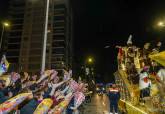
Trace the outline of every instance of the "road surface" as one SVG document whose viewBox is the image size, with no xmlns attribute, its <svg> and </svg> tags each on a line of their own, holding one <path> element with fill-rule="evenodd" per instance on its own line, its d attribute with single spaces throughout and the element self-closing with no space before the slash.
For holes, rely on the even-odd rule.
<svg viewBox="0 0 165 114">
<path fill-rule="evenodd" d="M 109 100 L 107 96 L 106 95 L 100 96 L 96 94 L 92 97 L 92 102 L 86 105 L 85 106 L 84 114 L 109 114 Z"/>
</svg>

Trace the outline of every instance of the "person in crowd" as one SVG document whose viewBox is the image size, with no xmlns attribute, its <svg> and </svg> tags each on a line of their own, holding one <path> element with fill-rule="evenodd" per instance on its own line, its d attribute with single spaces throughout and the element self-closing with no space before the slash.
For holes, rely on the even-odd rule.
<svg viewBox="0 0 165 114">
<path fill-rule="evenodd" d="M 21 85 L 22 87 L 20 88 L 24 88 L 26 82 L 28 82 L 28 80 L 26 80 L 26 78 L 23 72 L 21 72 L 20 75 L 21 79 L 20 77 L 21 81 Z"/>
<path fill-rule="evenodd" d="M 115 114 L 118 114 L 118 103 L 120 98 L 120 94 L 119 89 L 116 85 L 117 84 L 113 84 L 112 87 L 111 89 L 110 87 L 108 94 L 110 102 L 110 114 L 113 114 L 113 108 L 115 112 Z"/>
<path fill-rule="evenodd" d="M 18 109 L 20 110 L 20 114 L 32 114 L 36 109 L 39 104 L 46 98 L 51 98 L 53 101 L 53 107 L 57 105 L 62 101 L 66 99 L 68 99 L 68 95 L 73 93 L 73 92 L 70 86 L 70 81 L 71 81 L 70 77 L 72 76 L 72 72 L 70 70 L 69 75 L 69 77 L 63 80 L 56 75 L 59 73 L 52 71 L 54 70 L 48 70 L 44 72 L 43 73 L 39 80 L 37 75 L 32 75 L 32 77 L 30 77 L 28 73 L 24 72 L 23 74 L 23 72 L 19 74 L 15 72 L 14 71 L 11 75 L 11 81 L 12 83 L 7 87 L 6 88 L 4 84 L 0 79 L 0 102 L 2 103 L 10 98 L 15 96 L 21 93 L 31 92 L 33 93 L 33 97 L 30 98 L 30 100 L 24 100 L 27 102 L 23 102 L 19 105 Z M 83 82 L 79 84 L 82 86 L 75 91 L 79 91 L 78 90 L 83 92 L 82 87 L 83 89 Z M 72 110 L 74 110 L 74 107 L 72 107 Z M 35 82 L 31 84 L 30 84 L 31 82 Z"/>
<path fill-rule="evenodd" d="M 32 87 L 36 86 L 36 83 L 38 79 L 38 77 L 35 73 L 35 75 L 32 75 L 27 82 L 25 82 L 24 88 L 31 87 L 29 88 L 33 90 L 34 88 Z"/>
<path fill-rule="evenodd" d="M 76 108 L 73 108 L 75 103 L 75 98 L 73 96 L 67 108 L 67 114 L 73 114 L 74 111 L 76 111 Z"/>
<path fill-rule="evenodd" d="M 41 92 L 37 92 L 39 93 L 34 94 L 34 96 L 25 106 L 21 108 L 20 113 L 21 114 L 33 114 L 33 113 L 39 104 L 39 102 L 40 104 L 43 99 Z"/>
<path fill-rule="evenodd" d="M 49 83 L 49 85 L 48 86 L 52 88 L 51 93 L 50 91 L 50 96 L 53 96 L 57 88 L 58 87 L 69 81 L 71 79 L 61 81 L 62 79 L 61 80 L 57 79 L 58 80 L 54 80 L 54 83 Z"/>
<path fill-rule="evenodd" d="M 21 91 L 22 87 L 20 76 L 18 73 L 13 72 L 12 74 L 11 72 L 11 82 L 9 86 L 5 88 L 8 92 L 8 95 L 11 97 L 15 96 Z"/>
<path fill-rule="evenodd" d="M 76 105 L 76 99 L 75 95 L 74 95 L 71 100 L 67 108 L 67 114 L 79 114 L 79 108 L 81 107 L 77 106 Z"/>
<path fill-rule="evenodd" d="M 87 88 L 86 86 L 85 97 L 86 95 L 85 100 L 86 98 L 86 103 L 90 103 L 92 99 L 91 100 L 92 91 L 89 91 L 88 86 L 88 84 L 86 84 Z"/>
<path fill-rule="evenodd" d="M 51 97 L 53 101 L 53 106 L 55 106 L 59 104 L 59 103 L 65 99 L 65 97 L 61 92 L 61 90 L 57 90 L 53 96 Z"/>
<path fill-rule="evenodd" d="M 8 90 L 6 89 L 3 81 L 0 81 L 0 104 L 7 100 L 8 98 L 9 97 L 4 94 L 8 94 Z"/>
</svg>

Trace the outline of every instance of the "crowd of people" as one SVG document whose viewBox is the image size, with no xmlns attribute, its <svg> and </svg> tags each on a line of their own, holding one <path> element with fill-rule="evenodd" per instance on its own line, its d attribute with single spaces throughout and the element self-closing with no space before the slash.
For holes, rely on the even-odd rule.
<svg viewBox="0 0 165 114">
<path fill-rule="evenodd" d="M 30 75 L 26 72 L 23 72 L 19 73 L 13 72 L 9 74 L 8 73 L 4 74 L 5 69 L 3 73 L 0 77 L 0 114 L 5 114 L 10 113 L 17 112 L 21 114 L 33 114 L 39 106 L 45 99 L 49 99 L 52 101 L 52 105 L 49 101 L 49 103 L 51 106 L 49 110 L 43 110 L 47 112 L 43 112 L 39 114 L 44 114 L 46 113 L 51 114 L 55 114 L 60 111 L 62 112 L 65 107 L 66 111 L 66 114 L 74 114 L 78 113 L 78 109 L 80 105 L 84 102 L 85 98 L 85 94 L 89 93 L 87 88 L 88 84 L 85 83 L 80 80 L 77 81 L 73 80 L 72 75 L 72 70 L 68 71 L 64 70 L 64 76 L 59 78 L 57 70 L 47 70 L 41 73 L 38 73 Z M 18 103 L 17 101 L 18 100 L 20 101 L 22 97 L 18 98 L 14 97 L 19 95 L 21 96 L 22 93 L 30 93 L 27 97 L 26 99 L 22 99 L 22 101 Z M 6 65 L 1 62 L 1 67 L 3 67 Z M 11 99 L 13 100 L 11 104 L 10 104 L 9 100 Z M 17 99 L 15 102 L 13 98 Z M 41 105 L 41 111 L 44 106 L 42 107 Z M 12 106 L 7 106 L 7 105 L 11 105 Z"/>
<path fill-rule="evenodd" d="M 151 43 L 145 43 L 143 48 L 139 48 L 132 43 L 132 36 L 130 36 L 127 43 L 127 46 L 117 46 L 115 47 L 119 49 L 118 56 L 118 63 L 119 69 L 125 70 L 128 76 L 127 77 L 128 81 L 129 79 L 130 84 L 139 85 L 140 95 L 140 102 L 146 103 L 144 99 L 147 97 L 159 96 L 160 97 L 156 97 L 160 100 L 156 103 L 165 103 L 163 100 L 165 95 L 164 93 L 165 83 L 165 68 L 162 64 L 155 61 L 150 58 L 150 55 L 154 55 L 159 53 L 161 51 L 162 43 L 160 41 L 156 43 L 155 47 L 152 47 L 151 49 Z M 159 91 L 159 95 L 158 93 Z"/>
</svg>

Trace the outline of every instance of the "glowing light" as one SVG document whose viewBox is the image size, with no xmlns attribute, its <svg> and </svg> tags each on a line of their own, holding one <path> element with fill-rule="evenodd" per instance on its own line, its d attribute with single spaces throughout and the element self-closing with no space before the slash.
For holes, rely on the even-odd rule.
<svg viewBox="0 0 165 114">
<path fill-rule="evenodd" d="M 164 27 L 165 25 L 165 23 L 161 21 L 159 22 L 158 23 L 159 28 L 160 27 Z"/>
<path fill-rule="evenodd" d="M 105 105 L 104 101 L 102 104 L 105 106 Z"/>
<path fill-rule="evenodd" d="M 107 49 L 108 48 L 110 48 L 110 46 L 106 45 L 108 46 L 103 47 Z"/>
<path fill-rule="evenodd" d="M 51 30 L 46 31 L 49 33 L 51 33 Z"/>
<path fill-rule="evenodd" d="M 2 24 L 6 27 L 10 26 L 9 23 L 5 22 Z"/>
<path fill-rule="evenodd" d="M 88 60 L 89 63 L 92 63 L 93 61 L 92 57 L 91 59 L 90 57 Z"/>
</svg>

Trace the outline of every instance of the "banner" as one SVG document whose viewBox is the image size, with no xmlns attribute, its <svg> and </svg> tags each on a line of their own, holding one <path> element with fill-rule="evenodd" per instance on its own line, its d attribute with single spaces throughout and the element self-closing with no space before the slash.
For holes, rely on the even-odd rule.
<svg viewBox="0 0 165 114">
<path fill-rule="evenodd" d="M 52 105 L 53 104 L 53 100 L 51 99 L 44 99 L 38 106 L 33 114 L 47 114 L 48 112 L 48 111 Z"/>
<path fill-rule="evenodd" d="M 31 95 L 33 94 L 31 93 L 23 93 L 21 94 L 20 94 L 6 101 L 2 104 L 0 106 L 0 112 L 2 112 L 2 114 L 6 114 L 13 110 L 15 108 L 25 100 Z"/>
</svg>

